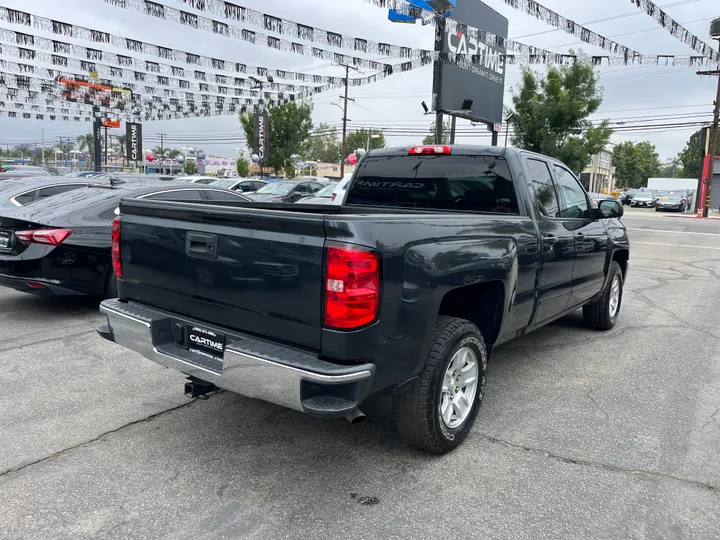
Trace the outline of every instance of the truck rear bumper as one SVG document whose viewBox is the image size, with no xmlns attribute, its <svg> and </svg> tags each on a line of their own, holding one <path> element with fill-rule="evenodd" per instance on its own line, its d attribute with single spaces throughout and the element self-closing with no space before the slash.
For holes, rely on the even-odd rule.
<svg viewBox="0 0 720 540">
<path fill-rule="evenodd" d="M 327 418 L 342 417 L 358 407 L 367 395 L 374 376 L 375 366 L 371 364 L 344 366 L 321 360 L 310 353 L 281 344 L 262 340 L 230 330 L 181 317 L 134 302 L 122 302 L 115 299 L 101 302 L 100 311 L 107 316 L 108 324 L 97 329 L 102 337 L 139 353 L 158 364 L 211 383 L 218 387 L 241 395 L 266 401 L 315 416 Z M 225 336 L 226 344 L 222 358 L 211 358 L 188 349 L 187 327 L 199 326 Z"/>
</svg>

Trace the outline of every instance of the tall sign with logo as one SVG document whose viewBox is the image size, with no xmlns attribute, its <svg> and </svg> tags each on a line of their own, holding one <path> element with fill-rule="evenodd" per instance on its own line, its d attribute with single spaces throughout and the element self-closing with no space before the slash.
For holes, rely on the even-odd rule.
<svg viewBox="0 0 720 540">
<path fill-rule="evenodd" d="M 265 113 L 255 113 L 254 118 L 253 145 L 254 152 L 258 157 L 258 164 L 263 165 L 268 163 L 270 149 L 269 146 L 269 116 Z"/>
<path fill-rule="evenodd" d="M 142 125 L 139 123 L 132 123 L 128 122 L 126 125 L 126 157 L 131 166 L 137 167 L 137 162 L 143 162 L 142 143 Z"/>
<path fill-rule="evenodd" d="M 439 41 L 438 48 L 441 52 L 470 55 L 475 55 L 461 60 L 456 64 L 438 62 L 436 66 L 435 111 L 491 125 L 502 123 L 505 76 L 505 61 L 501 56 L 506 54 L 506 49 L 489 46 L 470 37 L 459 26 L 456 31 L 450 31 L 450 26 L 443 24 L 435 39 Z M 471 26 L 506 39 L 508 34 L 508 20 L 479 0 L 458 0 L 451 18 L 460 24 Z"/>
</svg>

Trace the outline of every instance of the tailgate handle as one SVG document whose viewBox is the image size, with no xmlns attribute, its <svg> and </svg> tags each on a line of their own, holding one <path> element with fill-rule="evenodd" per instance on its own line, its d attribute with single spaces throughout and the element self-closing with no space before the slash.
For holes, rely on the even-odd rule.
<svg viewBox="0 0 720 540">
<path fill-rule="evenodd" d="M 217 258 L 217 236 L 213 234 L 200 233 L 192 232 L 188 232 L 186 236 L 186 252 L 189 256 L 203 258 L 213 259 Z"/>
</svg>

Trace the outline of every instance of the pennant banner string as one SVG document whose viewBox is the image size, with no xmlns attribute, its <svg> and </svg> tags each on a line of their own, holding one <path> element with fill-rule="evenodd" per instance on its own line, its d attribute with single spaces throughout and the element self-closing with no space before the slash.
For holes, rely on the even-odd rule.
<svg viewBox="0 0 720 540">
<path fill-rule="evenodd" d="M 201 69 L 209 69 L 213 75 L 229 74 L 246 80 L 249 76 L 264 77 L 270 76 L 276 79 L 288 80 L 311 84 L 334 84 L 341 77 L 323 76 L 283 70 L 277 70 L 209 57 L 116 36 L 110 36 L 109 45 L 135 53 L 140 53 L 177 64 L 158 62 L 149 64 L 157 64 L 160 74 L 171 75 L 188 71 L 199 76 L 211 75 Z M 90 61 L 108 59 L 112 63 L 125 68 L 145 70 L 148 62 L 137 58 L 94 48 L 90 48 L 0 28 L 0 35 L 4 41 L 21 46 L 34 46 L 39 49 L 55 54 L 72 54 Z M 263 85 L 272 91 L 285 87 L 292 91 L 298 88 L 294 85 L 283 83 L 268 83 Z M 385 70 L 386 64 L 378 63 L 377 71 Z M 0 20 L 8 20 L 2 16 L 4 11 L 0 7 Z M 59 23 L 65 26 L 72 26 L 65 23 Z"/>
<path fill-rule="evenodd" d="M 654 3 L 649 0 L 629 0 L 634 4 L 652 18 L 672 36 L 689 46 L 695 51 L 708 58 L 709 60 L 720 63 L 720 52 L 710 45 L 706 43 L 682 26 Z"/>
<path fill-rule="evenodd" d="M 236 86 L 233 81 L 225 81 L 226 85 L 214 84 L 213 80 L 199 77 L 198 80 L 190 80 L 156 74 L 156 72 L 136 71 L 115 65 L 110 65 L 92 61 L 85 61 L 61 55 L 55 55 L 30 48 L 22 48 L 4 44 L 1 49 L 3 54 L 17 59 L 32 62 L 31 64 L 8 62 L 10 71 L 20 74 L 28 73 L 32 74 L 46 72 L 49 76 L 73 73 L 85 78 L 91 73 L 102 79 L 121 82 L 124 87 L 136 92 L 143 87 L 149 93 L 161 92 L 165 89 L 179 90 L 185 92 L 256 98 L 261 97 L 271 98 L 273 94 L 265 91 L 264 86 L 262 94 L 243 85 Z M 308 88 L 307 92 L 295 94 L 298 100 L 310 96 L 313 92 Z M 44 63 L 48 68 L 40 66 Z M 285 92 L 275 92 L 281 94 Z"/>
<path fill-rule="evenodd" d="M 583 42 L 600 47 L 612 53 L 627 57 L 644 56 L 640 53 L 620 44 L 589 29 L 543 6 L 534 0 L 504 0 L 506 5 L 539 19 L 553 27 L 574 36 Z M 692 48 L 712 62 L 719 60 L 720 55 L 701 42 Z M 647 0 L 631 0 L 648 13 L 658 11 L 655 5 Z M 686 29 L 684 33 L 683 41 L 692 37 Z M 675 26 L 674 35 L 680 33 L 678 24 L 672 21 Z"/>
<path fill-rule="evenodd" d="M 607 59 L 608 65 L 672 65 L 681 67 L 711 65 L 717 57 L 718 53 L 695 56 L 661 55 L 646 55 L 622 45 L 554 12 L 532 0 L 503 0 L 507 5 L 542 20 L 551 26 L 576 37 L 582 42 L 599 47 L 608 52 L 609 56 L 596 55 L 591 57 L 594 65 L 602 65 L 602 59 Z M 466 31 L 469 36 L 484 44 L 500 48 L 504 42 L 508 53 L 533 54 L 552 56 L 558 54 L 542 49 L 536 48 L 468 26 L 448 18 L 445 23 L 451 31 Z M 434 14 L 418 10 L 404 0 L 363 0 L 366 2 L 380 8 L 393 10 L 418 17 L 425 23 L 434 23 L 436 19 Z M 634 2 L 647 3 L 647 0 L 630 0 Z"/>
</svg>

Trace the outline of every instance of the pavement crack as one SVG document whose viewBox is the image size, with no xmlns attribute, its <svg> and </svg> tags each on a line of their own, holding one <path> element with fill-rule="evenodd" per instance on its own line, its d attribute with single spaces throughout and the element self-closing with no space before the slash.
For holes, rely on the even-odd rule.
<svg viewBox="0 0 720 540">
<path fill-rule="evenodd" d="M 720 488 L 707 483 L 678 477 L 670 474 L 653 471 L 623 467 L 579 458 L 575 458 L 553 453 L 543 449 L 531 447 L 508 441 L 479 432 L 479 436 L 491 443 L 499 445 L 516 450 L 521 450 L 532 454 L 564 463 L 592 468 L 597 470 L 601 470 L 632 475 L 632 476 L 652 478 L 681 484 L 709 491 L 720 498 Z"/>
<path fill-rule="evenodd" d="M 104 432 L 97 436 L 89 440 L 81 442 L 47 456 L 31 462 L 0 472 L 0 480 L 7 478 L 11 478 L 17 474 L 22 472 L 26 469 L 45 462 L 51 461 L 68 453 L 79 448 L 95 443 L 110 435 L 117 433 L 127 428 L 153 420 L 168 413 L 189 407 L 197 401 L 192 399 L 192 401 L 155 413 L 143 418 L 130 422 L 111 430 Z"/>
<path fill-rule="evenodd" d="M 26 343 L 10 347 L 2 348 L 2 343 L 6 343 L 11 340 L 0 342 L 0 352 L 4 352 L 23 349 L 23 348 L 65 339 L 83 336 L 83 335 L 92 334 L 97 331 L 93 329 L 88 329 L 88 330 L 81 332 L 70 334 L 66 334 L 59 336 Z M 11 338 L 16 340 L 21 338 Z"/>
<path fill-rule="evenodd" d="M 717 417 L 720 413 L 720 407 L 717 407 L 714 412 L 710 417 L 710 420 L 704 424 L 702 429 L 704 430 L 705 428 L 706 427 L 714 424 L 717 428 L 720 428 L 720 424 L 718 419 Z"/>
</svg>

